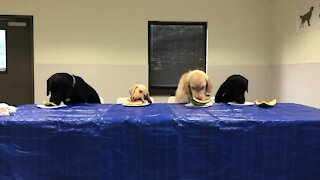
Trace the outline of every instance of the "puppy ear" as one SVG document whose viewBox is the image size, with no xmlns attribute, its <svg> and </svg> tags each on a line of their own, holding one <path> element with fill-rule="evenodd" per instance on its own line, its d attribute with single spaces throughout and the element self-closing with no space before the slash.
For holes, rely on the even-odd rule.
<svg viewBox="0 0 320 180">
<path fill-rule="evenodd" d="M 192 95 L 190 84 L 190 77 L 189 79 L 187 74 L 186 74 L 184 75 L 183 75 L 181 80 L 183 85 L 183 87 L 182 87 L 184 92 L 188 93 L 191 97 Z"/>
<path fill-rule="evenodd" d="M 129 89 L 129 93 L 131 96 L 135 93 L 134 92 L 138 86 L 136 85 L 138 84 L 136 84 L 132 85 Z"/>
<path fill-rule="evenodd" d="M 246 80 L 246 90 L 248 93 L 248 83 L 249 83 L 247 79 Z"/>
<path fill-rule="evenodd" d="M 74 92 L 74 90 L 73 83 L 69 81 L 65 81 L 64 85 L 63 89 L 64 88 L 66 93 L 66 97 L 64 98 L 70 98 Z"/>
<path fill-rule="evenodd" d="M 153 103 L 150 97 L 149 93 L 147 93 L 144 97 L 144 99 L 148 101 L 148 103 L 152 104 Z"/>
<path fill-rule="evenodd" d="M 48 96 L 51 90 L 51 79 L 50 77 L 47 81 L 47 94 L 46 92 L 47 96 Z"/>
<path fill-rule="evenodd" d="M 206 82 L 206 91 L 207 93 L 211 93 L 213 87 L 211 82 L 209 78 L 208 79 Z"/>
<path fill-rule="evenodd" d="M 190 80 L 189 76 L 190 72 L 186 72 L 188 73 L 184 73 L 181 77 L 179 82 L 179 86 L 182 87 L 183 92 L 190 94 L 191 94 L 190 86 L 190 82 L 189 78 Z"/>
</svg>

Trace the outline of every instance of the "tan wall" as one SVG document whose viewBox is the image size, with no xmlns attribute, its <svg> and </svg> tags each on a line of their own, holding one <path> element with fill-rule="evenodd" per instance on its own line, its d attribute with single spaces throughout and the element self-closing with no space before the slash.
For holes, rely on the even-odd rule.
<svg viewBox="0 0 320 180">
<path fill-rule="evenodd" d="M 316 29 L 304 31 L 296 32 L 296 22 L 300 23 L 300 18 L 298 12 L 297 14 L 299 8 L 303 8 L 311 2 L 317 2 L 314 0 L 275 0 L 274 3 L 273 37 L 272 42 L 272 50 L 273 54 L 271 64 L 301 64 L 320 63 L 319 43 L 320 41 L 320 30 L 316 28 Z M 313 13 L 313 17 L 314 15 L 319 21 L 319 11 Z M 318 6 L 319 1 L 316 5 Z"/>
<path fill-rule="evenodd" d="M 208 21 L 208 55 L 209 73 L 212 78 L 216 88 L 230 75 L 239 72 L 247 76 L 250 81 L 248 99 L 252 100 L 257 97 L 269 97 L 270 91 L 268 87 L 269 76 L 265 77 L 271 57 L 271 19 L 269 15 L 273 3 L 269 0 L 163 0 L 141 0 L 137 1 L 127 0 L 119 0 L 115 1 L 107 0 L 57 0 L 53 1 L 33 0 L 26 1 L 10 0 L 1 3 L 0 12 L 4 14 L 33 15 L 34 19 L 35 92 L 35 102 L 40 103 L 46 98 L 45 81 L 52 74 L 58 72 L 67 72 L 76 74 L 81 76 L 97 90 L 99 94 L 105 98 L 106 102 L 114 102 L 116 97 L 127 95 L 127 89 L 132 83 L 137 82 L 147 84 L 148 39 L 147 30 L 147 24 L 149 20 L 169 21 Z M 168 97 L 156 97 L 155 100 L 159 102 L 165 102 Z"/>
<path fill-rule="evenodd" d="M 320 29 L 300 33 L 296 33 L 297 8 L 311 1 L 299 0 L 172 0 L 141 0 L 137 1 L 125 0 L 114 1 L 106 0 L 97 0 L 87 1 L 83 0 L 55 1 L 32 0 L 28 1 L 11 0 L 1 2 L 0 11 L 3 14 L 34 15 L 35 73 L 35 90 L 36 102 L 42 101 L 44 89 L 42 82 L 52 73 L 64 71 L 73 72 L 83 76 L 94 84 L 108 102 L 112 102 L 115 97 L 124 95 L 128 85 L 136 81 L 147 82 L 147 59 L 148 55 L 147 42 L 147 24 L 148 20 L 177 21 L 208 21 L 208 55 L 209 73 L 218 84 L 224 80 L 229 74 L 233 74 L 241 68 L 241 73 L 248 75 L 250 82 L 249 100 L 253 100 L 257 97 L 276 98 L 281 102 L 292 102 L 306 104 L 319 107 L 318 99 L 315 95 L 319 88 L 319 83 L 312 83 L 318 75 L 317 67 L 320 63 L 320 55 L 319 51 Z M 111 81 L 120 89 L 109 94 L 109 86 L 104 86 Z M 132 68 L 139 69 L 139 74 L 133 75 Z M 113 75 L 119 72 L 129 72 L 125 74 L 121 73 L 116 77 Z M 268 85 L 266 77 L 271 81 Z M 162 102 L 167 98 L 159 98 Z M 302 95 L 301 92 L 309 92 Z"/>
<path fill-rule="evenodd" d="M 271 42 L 270 37 L 271 19 L 269 15 L 272 3 L 270 0 L 172 0 L 140 0 L 136 1 L 128 0 L 66 0 L 56 0 L 52 1 L 34 0 L 22 1 L 18 0 L 2 1 L 0 8 L 1 14 L 21 14 L 34 16 L 34 28 L 35 64 L 109 64 L 132 65 L 146 65 L 148 56 L 147 31 L 147 24 L 149 20 L 170 21 L 208 21 L 208 56 L 210 65 L 264 65 L 269 63 Z"/>
<path fill-rule="evenodd" d="M 271 96 L 276 98 L 281 102 L 292 102 L 314 106 L 320 108 L 320 96 L 318 93 L 320 89 L 320 81 L 316 78 L 320 76 L 320 53 L 319 49 L 320 35 L 320 30 L 318 29 L 296 32 L 296 23 L 301 21 L 297 13 L 299 8 L 302 8 L 310 3 L 316 1 L 294 0 L 276 0 L 274 3 L 274 18 L 272 48 L 273 55 L 272 56 L 272 71 Z M 320 14 L 316 13 L 312 14 L 318 18 Z"/>
<path fill-rule="evenodd" d="M 304 64 L 286 65 L 276 65 L 272 66 L 272 79 L 271 83 L 272 91 L 272 96 L 277 98 L 281 102 L 293 102 L 307 105 L 320 108 L 320 82 L 318 77 L 320 77 L 320 63 L 312 63 L 308 64 Z"/>
</svg>

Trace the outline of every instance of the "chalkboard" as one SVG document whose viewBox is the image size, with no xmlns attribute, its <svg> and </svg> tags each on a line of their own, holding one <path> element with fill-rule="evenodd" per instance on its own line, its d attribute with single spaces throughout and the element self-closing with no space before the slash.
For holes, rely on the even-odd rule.
<svg viewBox="0 0 320 180">
<path fill-rule="evenodd" d="M 153 94 L 162 94 L 172 95 L 178 84 L 181 75 L 189 70 L 198 69 L 206 70 L 207 22 L 167 22 L 149 21 L 148 29 L 149 35 L 149 91 Z M 166 89 L 170 92 L 165 92 L 163 93 L 163 89 Z M 156 91 L 160 89 L 162 89 L 162 91 Z"/>
</svg>

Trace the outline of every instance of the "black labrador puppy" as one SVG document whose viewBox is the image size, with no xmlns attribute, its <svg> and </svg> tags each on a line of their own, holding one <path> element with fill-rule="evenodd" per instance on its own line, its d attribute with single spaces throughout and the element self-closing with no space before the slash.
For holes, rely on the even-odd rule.
<svg viewBox="0 0 320 180">
<path fill-rule="evenodd" d="M 79 103 L 100 103 L 100 99 L 99 96 L 95 90 L 89 85 L 80 77 L 79 76 L 71 75 L 67 73 L 57 73 L 53 75 L 47 80 L 47 97 L 51 91 L 50 102 L 52 102 L 58 105 L 63 101 L 65 105 L 66 104 Z"/>
<path fill-rule="evenodd" d="M 215 96 L 215 101 L 216 103 L 223 102 L 235 102 L 241 104 L 245 103 L 245 91 L 249 92 L 248 91 L 248 80 L 244 77 L 240 75 L 233 75 L 229 77 L 228 77 L 226 81 L 221 85 L 217 92 Z"/>
</svg>

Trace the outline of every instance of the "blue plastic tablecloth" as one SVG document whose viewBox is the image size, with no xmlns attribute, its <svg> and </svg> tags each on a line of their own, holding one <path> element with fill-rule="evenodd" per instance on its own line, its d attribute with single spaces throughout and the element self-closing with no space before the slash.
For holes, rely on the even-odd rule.
<svg viewBox="0 0 320 180">
<path fill-rule="evenodd" d="M 262 108 L 255 106 L 235 106 L 224 104 L 215 104 L 211 107 L 203 108 L 187 107 L 181 104 L 153 104 L 143 107 L 125 107 L 121 105 L 109 104 L 81 104 L 57 109 L 41 109 L 33 105 L 27 105 L 19 106 L 16 113 L 10 116 L 0 118 L 0 179 L 127 179 L 160 179 L 208 179 L 223 180 L 227 179 L 244 180 L 297 180 L 320 179 L 320 109 L 295 104 L 278 104 L 272 108 Z"/>
</svg>

